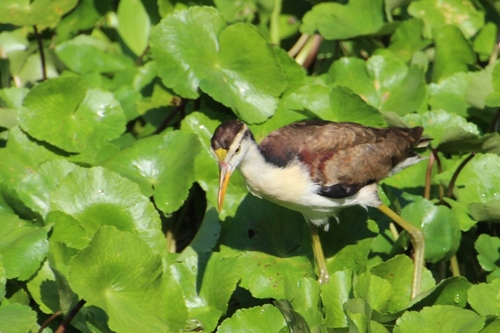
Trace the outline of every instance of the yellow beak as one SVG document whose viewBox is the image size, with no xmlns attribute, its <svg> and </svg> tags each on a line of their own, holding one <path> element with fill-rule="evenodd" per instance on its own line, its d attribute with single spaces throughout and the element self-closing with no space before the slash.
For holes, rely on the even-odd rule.
<svg viewBox="0 0 500 333">
<path fill-rule="evenodd" d="M 232 172 L 232 168 L 231 165 L 221 162 L 219 164 L 220 173 L 219 174 L 219 181 L 218 202 L 218 211 L 220 212 L 222 208 L 226 191 Z"/>
</svg>

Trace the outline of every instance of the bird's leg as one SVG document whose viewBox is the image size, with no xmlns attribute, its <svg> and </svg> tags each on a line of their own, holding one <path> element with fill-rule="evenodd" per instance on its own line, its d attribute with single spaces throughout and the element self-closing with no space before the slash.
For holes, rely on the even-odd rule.
<svg viewBox="0 0 500 333">
<path fill-rule="evenodd" d="M 318 232 L 318 227 L 312 224 L 313 223 L 309 223 L 312 239 L 312 244 L 313 252 L 317 266 L 318 270 L 318 281 L 322 284 L 329 282 L 329 276 L 325 259 L 321 243 Z"/>
<path fill-rule="evenodd" d="M 424 236 L 422 231 L 411 224 L 405 220 L 400 216 L 384 204 L 377 207 L 379 210 L 399 225 L 410 234 L 411 240 L 414 250 L 414 266 L 412 282 L 411 297 L 412 299 L 418 295 L 420 291 L 422 276 L 422 272 L 424 265 L 425 245 L 425 241 Z"/>
</svg>

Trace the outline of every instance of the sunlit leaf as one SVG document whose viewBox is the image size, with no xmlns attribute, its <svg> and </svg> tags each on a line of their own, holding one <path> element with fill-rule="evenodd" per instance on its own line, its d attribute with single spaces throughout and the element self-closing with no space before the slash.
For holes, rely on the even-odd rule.
<svg viewBox="0 0 500 333">
<path fill-rule="evenodd" d="M 161 231 L 161 225 L 158 213 L 150 201 L 140 193 L 138 186 L 134 183 L 109 170 L 98 167 L 90 169 L 77 168 L 64 178 L 56 190 L 52 192 L 50 210 L 63 212 L 79 222 L 85 231 L 85 236 L 91 238 L 98 228 L 102 226 L 111 225 L 123 231 L 133 231 L 153 249 L 160 254 L 165 254 L 166 249 L 165 240 Z M 61 222 L 55 221 L 56 225 L 67 221 L 66 217 Z"/>
<path fill-rule="evenodd" d="M 183 325 L 187 315 L 180 292 L 177 299 L 168 299 L 169 288 L 179 288 L 174 282 L 163 275 L 162 261 L 160 256 L 153 253 L 145 242 L 132 233 L 120 231 L 112 226 L 106 226 L 98 229 L 88 247 L 81 251 L 71 260 L 69 268 L 69 281 L 73 289 L 90 304 L 101 307 L 109 317 L 110 328 L 118 332 L 135 331 L 178 331 Z M 168 306 L 169 302 L 177 306 Z"/>
<path fill-rule="evenodd" d="M 147 46 L 149 37 L 150 27 L 150 19 L 141 1 L 137 0 L 123 0 L 119 2 L 117 13 L 118 23 L 118 32 L 129 48 L 134 52 L 136 56 L 140 56 L 144 51 Z"/>
<path fill-rule="evenodd" d="M 365 35 L 372 35 L 378 33 L 385 25 L 383 6 L 383 0 L 375 0 L 367 2 L 360 0 L 350 0 L 347 4 L 331 3 L 323 3 L 315 5 L 311 11 L 307 12 L 303 19 L 303 24 L 300 30 L 305 33 L 312 34 L 318 31 L 327 39 L 345 39 Z"/>
<path fill-rule="evenodd" d="M 28 306 L 16 303 L 11 304 L 3 304 L 0 308 L 0 332 L 5 333 L 24 333 L 28 331 L 36 323 L 37 317 L 37 313 Z"/>
<path fill-rule="evenodd" d="M 425 24 L 426 37 L 432 36 L 432 30 L 447 25 L 453 25 L 459 28 L 466 37 L 472 37 L 482 25 L 484 21 L 484 13 L 476 9 L 472 1 L 450 0 L 423 0 L 412 2 L 408 8 L 408 12 L 413 16 L 422 19 Z"/>
<path fill-rule="evenodd" d="M 28 222 L 20 219 L 15 215 L 2 214 L 0 225 L 0 255 L 3 262 L 7 278 L 11 279 L 16 278 L 20 280 L 27 280 L 39 269 L 48 251 L 47 229 L 35 226 Z"/>
<path fill-rule="evenodd" d="M 437 305 L 430 307 L 426 307 L 420 312 L 409 311 L 405 313 L 396 321 L 396 325 L 394 329 L 394 333 L 408 333 L 428 331 L 435 332 L 465 332 L 470 333 L 479 332 L 484 326 L 485 320 L 472 311 L 459 308 L 454 306 L 444 305 Z"/>
<path fill-rule="evenodd" d="M 225 320 L 220 326 L 217 332 L 224 333 L 236 332 L 241 331 L 260 333 L 275 332 L 280 332 L 286 327 L 286 323 L 279 310 L 271 305 L 263 305 L 265 306 L 239 310 L 231 317 Z"/>
<path fill-rule="evenodd" d="M 160 75 L 164 83 L 182 96 L 193 98 L 198 97 L 198 87 L 216 100 L 231 108 L 244 120 L 251 123 L 262 122 L 273 114 L 277 106 L 277 98 L 285 89 L 285 78 L 276 55 L 259 32 L 253 26 L 246 24 L 236 24 L 226 27 L 223 17 L 215 9 L 206 7 L 192 7 L 188 10 L 178 11 L 166 17 L 153 31 L 151 45 Z M 241 39 L 240 35 L 245 35 L 245 40 Z"/>
<path fill-rule="evenodd" d="M 32 1 L 28 0 L 3 0 L 0 5 L 0 22 L 17 25 L 26 25 L 30 26 L 40 24 L 53 26 L 60 20 L 61 16 L 68 12 L 77 4 L 77 0 L 36 0 Z"/>
<path fill-rule="evenodd" d="M 25 108 L 21 110 L 19 120 L 21 127 L 34 137 L 47 142 L 69 152 L 79 152 L 96 149 L 107 141 L 117 138 L 125 129 L 125 117 L 120 106 L 111 93 L 95 89 L 88 89 L 81 79 L 74 77 L 68 77 L 49 80 L 33 88 L 24 101 Z"/>
</svg>

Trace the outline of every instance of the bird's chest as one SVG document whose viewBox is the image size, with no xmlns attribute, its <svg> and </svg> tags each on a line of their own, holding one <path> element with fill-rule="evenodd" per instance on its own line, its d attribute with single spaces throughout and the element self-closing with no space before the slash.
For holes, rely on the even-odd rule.
<svg viewBox="0 0 500 333">
<path fill-rule="evenodd" d="M 242 163 L 239 168 L 246 182 L 249 189 L 253 194 L 277 203 L 281 205 L 295 210 L 302 211 L 302 207 L 306 207 L 311 204 L 311 200 L 319 196 L 317 192 L 318 185 L 314 184 L 311 180 L 307 169 L 299 164 L 290 165 L 285 168 L 281 168 L 266 164 L 257 167 L 249 163 Z"/>
</svg>

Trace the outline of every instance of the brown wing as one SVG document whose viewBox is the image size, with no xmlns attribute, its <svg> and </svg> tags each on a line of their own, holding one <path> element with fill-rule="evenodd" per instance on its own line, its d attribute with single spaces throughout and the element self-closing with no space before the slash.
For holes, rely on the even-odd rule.
<svg viewBox="0 0 500 333">
<path fill-rule="evenodd" d="M 354 194 L 365 185 L 378 181 L 387 176 L 393 167 L 407 158 L 413 156 L 411 149 L 418 144 L 423 131 L 422 127 L 408 128 L 372 128 L 353 123 L 336 123 L 320 121 L 310 121 L 292 124 L 273 132 L 261 142 L 260 147 L 267 161 L 283 167 L 295 159 L 299 160 L 308 166 L 312 180 L 322 186 L 322 195 L 333 197 L 346 197 Z"/>
</svg>

